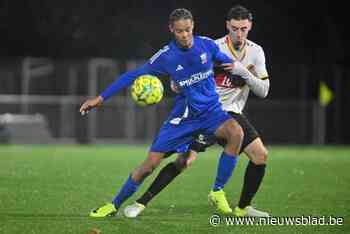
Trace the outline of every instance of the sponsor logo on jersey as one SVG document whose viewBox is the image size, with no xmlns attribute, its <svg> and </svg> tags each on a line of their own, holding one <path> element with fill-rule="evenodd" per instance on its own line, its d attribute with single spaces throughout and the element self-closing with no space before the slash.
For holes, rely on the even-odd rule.
<svg viewBox="0 0 350 234">
<path fill-rule="evenodd" d="M 187 87 L 192 85 L 202 80 L 207 79 L 211 74 L 212 76 L 213 72 L 212 70 L 209 70 L 205 72 L 202 72 L 191 75 L 189 79 L 183 80 L 179 82 L 180 87 L 184 87 L 185 86 Z"/>
<path fill-rule="evenodd" d="M 217 87 L 232 88 L 238 88 L 240 87 L 232 83 L 231 79 L 224 74 L 217 74 L 216 76 L 215 74 L 215 79 L 216 85 Z"/>
</svg>

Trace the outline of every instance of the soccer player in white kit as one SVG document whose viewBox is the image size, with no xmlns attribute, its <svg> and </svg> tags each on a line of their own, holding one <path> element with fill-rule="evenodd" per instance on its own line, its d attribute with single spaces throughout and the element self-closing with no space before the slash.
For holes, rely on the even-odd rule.
<svg viewBox="0 0 350 234">
<path fill-rule="evenodd" d="M 236 61 L 241 61 L 238 65 L 246 67 L 246 73 L 240 76 L 234 76 L 225 71 L 225 67 L 218 67 L 215 72 L 215 77 L 217 89 L 224 110 L 234 117 L 241 126 L 244 132 L 244 137 L 240 152 L 244 151 L 250 160 L 247 166 L 244 178 L 243 186 L 239 202 L 233 211 L 236 216 L 248 216 L 265 217 L 270 215 L 268 213 L 256 209 L 251 206 L 251 202 L 262 182 L 264 176 L 268 152 L 256 130 L 243 113 L 250 91 L 260 98 L 265 98 L 268 93 L 270 84 L 265 63 L 265 56 L 262 47 L 246 38 L 252 26 L 252 13 L 242 6 L 238 5 L 230 9 L 227 16 L 226 26 L 228 31 L 227 35 L 215 41 L 222 52 L 226 54 Z M 157 177 L 146 192 L 133 204 L 126 207 L 123 213 L 128 217 L 133 218 L 138 216 L 145 208 L 148 203 L 195 159 L 198 152 L 203 152 L 205 148 L 217 142 L 222 145 L 226 145 L 222 140 L 200 135 L 197 139 L 191 146 L 191 151 L 185 155 L 179 155 L 175 162 L 171 162 L 162 169 Z M 232 212 L 223 191 L 218 191 L 224 194 L 215 194 L 219 192 L 211 191 L 208 197 L 211 202 L 216 204 L 218 211 L 226 214 Z M 172 86 L 173 90 L 176 91 L 176 87 Z"/>
</svg>

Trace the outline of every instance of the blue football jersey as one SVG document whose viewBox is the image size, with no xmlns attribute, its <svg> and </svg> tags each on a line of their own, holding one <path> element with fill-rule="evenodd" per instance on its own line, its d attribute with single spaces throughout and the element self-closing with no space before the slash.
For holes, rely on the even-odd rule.
<svg viewBox="0 0 350 234">
<path fill-rule="evenodd" d="M 133 71 L 125 73 L 101 94 L 105 100 L 120 89 L 131 84 L 138 76 L 146 74 L 154 75 L 159 77 L 168 76 L 174 81 L 179 88 L 181 94 L 185 99 L 185 103 L 188 108 L 189 115 L 197 115 L 215 108 L 221 105 L 219 99 L 216 89 L 213 71 L 213 63 L 233 63 L 232 59 L 220 51 L 218 47 L 213 40 L 206 37 L 194 37 L 192 48 L 185 49 L 178 47 L 174 40 L 160 50 L 150 58 L 148 62 L 139 68 Z"/>
<path fill-rule="evenodd" d="M 186 98 L 186 103 L 189 109 L 189 114 L 198 114 L 216 107 L 220 104 L 218 95 L 215 89 L 215 82 L 213 74 L 213 62 L 218 61 L 219 63 L 228 62 L 233 62 L 229 57 L 220 56 L 221 53 L 213 40 L 203 37 L 194 37 L 194 42 L 192 47 L 188 49 L 182 49 L 177 46 L 175 40 L 161 50 L 150 59 L 148 65 L 153 70 L 157 71 L 160 76 L 165 74 L 170 75 L 171 79 L 175 82 L 180 91 Z"/>
</svg>

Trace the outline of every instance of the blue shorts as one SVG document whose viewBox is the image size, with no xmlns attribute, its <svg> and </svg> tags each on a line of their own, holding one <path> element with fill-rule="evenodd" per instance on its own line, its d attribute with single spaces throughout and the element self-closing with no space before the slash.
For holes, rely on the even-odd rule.
<svg viewBox="0 0 350 234">
<path fill-rule="evenodd" d="M 153 152 L 160 152 L 164 153 L 171 152 L 183 153 L 187 151 L 191 142 L 193 141 L 195 136 L 199 134 L 209 135 L 213 135 L 218 127 L 227 120 L 232 118 L 229 114 L 221 109 L 221 105 L 219 107 L 200 115 L 199 117 L 194 117 L 180 118 L 168 119 L 163 125 L 160 130 L 158 135 L 153 142 L 150 151 Z"/>
</svg>

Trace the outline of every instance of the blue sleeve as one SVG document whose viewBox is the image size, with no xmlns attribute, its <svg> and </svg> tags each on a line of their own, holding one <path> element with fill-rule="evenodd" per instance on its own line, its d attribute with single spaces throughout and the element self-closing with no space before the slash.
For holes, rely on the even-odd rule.
<svg viewBox="0 0 350 234">
<path fill-rule="evenodd" d="M 218 63 L 220 64 L 225 63 L 230 63 L 234 62 L 231 58 L 224 53 L 220 51 L 219 47 L 218 46 L 213 40 L 209 38 L 205 38 L 209 49 L 213 57 L 213 60 Z"/>
<path fill-rule="evenodd" d="M 214 56 L 213 58 L 214 60 L 215 61 L 221 64 L 224 63 L 233 63 L 234 61 L 224 53 L 219 50 Z"/>
<path fill-rule="evenodd" d="M 166 75 L 166 72 L 163 65 L 164 60 L 159 57 L 158 55 L 155 60 L 153 56 L 149 61 L 137 69 L 132 71 L 127 72 L 123 74 L 117 79 L 108 87 L 100 94 L 103 98 L 105 100 L 106 100 L 122 89 L 131 86 L 132 84 L 139 76 L 147 74 L 157 76 L 157 77 Z"/>
<path fill-rule="evenodd" d="M 147 66 L 144 65 L 139 68 L 135 70 L 127 72 L 123 74 L 117 79 L 101 93 L 101 97 L 102 96 L 104 100 L 106 100 L 122 89 L 131 85 L 135 79 L 141 75 L 148 74 Z"/>
</svg>

